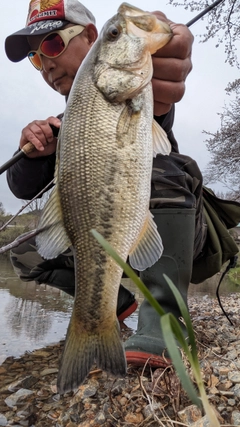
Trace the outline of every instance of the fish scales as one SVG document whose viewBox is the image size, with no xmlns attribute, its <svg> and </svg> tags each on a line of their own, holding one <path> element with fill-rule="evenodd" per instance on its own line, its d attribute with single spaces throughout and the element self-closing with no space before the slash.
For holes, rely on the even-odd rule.
<svg viewBox="0 0 240 427">
<path fill-rule="evenodd" d="M 125 375 L 126 363 L 123 347 L 119 337 L 119 327 L 116 315 L 118 291 L 123 271 L 93 237 L 90 231 L 95 228 L 113 247 L 125 261 L 129 255 L 131 265 L 137 269 L 143 269 L 152 265 L 161 256 L 162 242 L 149 210 L 150 186 L 154 143 L 153 126 L 153 103 L 151 82 L 152 72 L 151 54 L 166 43 L 171 37 L 171 29 L 165 24 L 161 23 L 154 16 L 123 2 L 114 17 L 106 23 L 98 39 L 83 62 L 77 74 L 68 100 L 59 138 L 55 176 L 56 185 L 42 215 L 39 228 L 52 224 L 36 238 L 40 254 L 47 258 L 53 258 L 72 245 L 74 254 L 76 288 L 74 304 L 59 371 L 57 385 L 60 394 L 78 387 L 87 375 L 93 363 L 115 375 Z M 170 145 L 162 131 L 158 130 L 158 149 L 160 144 L 164 154 L 168 154 Z"/>
</svg>

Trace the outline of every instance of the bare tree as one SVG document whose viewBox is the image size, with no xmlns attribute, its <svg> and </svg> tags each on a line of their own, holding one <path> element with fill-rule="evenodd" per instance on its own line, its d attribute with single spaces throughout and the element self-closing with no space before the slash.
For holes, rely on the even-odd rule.
<svg viewBox="0 0 240 427">
<path fill-rule="evenodd" d="M 34 198 L 31 202 L 27 207 L 27 212 L 30 212 L 35 214 L 38 216 L 40 216 L 41 212 L 43 209 L 49 197 L 51 190 L 44 192 L 40 198 Z M 26 201 L 24 200 L 23 202 L 25 203 Z"/>
<path fill-rule="evenodd" d="M 2 202 L 0 202 L 0 215 L 4 215 L 5 214 L 5 210 Z"/>
<path fill-rule="evenodd" d="M 200 36 L 202 42 L 205 42 L 211 38 L 217 38 L 217 42 L 216 47 L 224 43 L 225 45 L 226 60 L 230 65 L 240 67 L 237 56 L 237 44 L 240 38 L 240 27 L 239 23 L 240 17 L 240 0 L 223 0 L 220 4 L 209 12 L 206 16 L 207 23 L 206 28 L 206 32 Z M 186 10 L 197 11 L 201 11 L 213 3 L 213 1 L 199 0 L 189 0 L 181 2 L 174 0 L 169 0 L 169 3 L 175 6 L 183 6 Z"/>
<path fill-rule="evenodd" d="M 27 212 L 33 214 L 35 219 L 31 225 L 31 227 L 36 228 L 38 224 L 41 214 L 42 211 L 49 197 L 52 190 L 47 190 L 49 191 L 44 192 L 42 196 L 39 198 L 34 198 L 29 205 L 25 208 Z M 24 200 L 23 202 L 25 203 L 26 201 Z"/>
<path fill-rule="evenodd" d="M 227 93 L 235 93 L 235 99 L 229 102 L 229 105 L 223 108 L 223 113 L 219 113 L 221 124 L 220 130 L 214 133 L 204 131 L 210 138 L 206 140 L 207 148 L 211 154 L 212 161 L 210 161 L 204 174 L 205 178 L 205 182 L 223 182 L 228 189 L 228 197 L 236 200 L 240 200 L 240 116 L 240 78 L 229 84 L 226 90 Z"/>
</svg>

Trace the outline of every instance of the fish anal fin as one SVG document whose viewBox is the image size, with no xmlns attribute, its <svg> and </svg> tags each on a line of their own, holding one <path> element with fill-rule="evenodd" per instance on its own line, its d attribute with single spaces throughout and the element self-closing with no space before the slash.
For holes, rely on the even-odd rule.
<svg viewBox="0 0 240 427">
<path fill-rule="evenodd" d="M 60 205 L 59 198 L 57 190 L 57 186 L 55 186 L 45 206 L 38 226 L 38 230 L 43 229 L 36 237 L 36 241 L 37 249 L 41 256 L 47 259 L 55 258 L 61 253 L 68 249 L 71 244 L 70 240 L 67 235 L 63 225 Z"/>
<path fill-rule="evenodd" d="M 161 256 L 163 251 L 163 247 L 162 240 L 158 232 L 156 223 L 154 222 L 153 217 L 150 210 L 137 241 L 129 254 L 129 261 L 132 268 L 137 270 L 142 271 L 156 263 Z"/>
<path fill-rule="evenodd" d="M 122 377 L 126 375 L 126 361 L 123 346 L 120 339 L 119 330 L 119 325 L 117 319 L 113 327 L 101 332 L 100 330 L 94 334 L 88 332 L 83 328 L 79 327 L 77 320 L 74 320 L 73 314 L 68 330 L 59 370 L 57 381 L 57 388 L 60 395 L 73 390 L 79 387 L 87 376 L 94 362 L 96 362 L 98 368 L 111 373 L 115 376 Z"/>
<path fill-rule="evenodd" d="M 153 157 L 156 157 L 157 154 L 168 155 L 170 154 L 171 150 L 171 144 L 164 129 L 155 121 L 157 120 L 153 120 L 152 128 L 153 142 Z"/>
</svg>

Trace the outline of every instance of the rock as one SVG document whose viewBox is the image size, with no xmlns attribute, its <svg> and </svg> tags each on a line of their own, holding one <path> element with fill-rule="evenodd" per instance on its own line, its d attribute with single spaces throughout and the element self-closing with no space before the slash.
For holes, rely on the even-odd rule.
<svg viewBox="0 0 240 427">
<path fill-rule="evenodd" d="M 209 390 L 209 394 L 212 395 L 210 394 L 214 395 L 218 395 L 219 394 L 219 390 L 215 387 L 211 387 Z"/>
<path fill-rule="evenodd" d="M 232 413 L 231 418 L 231 423 L 235 426 L 240 426 L 240 411 L 236 410 L 235 409 Z"/>
<path fill-rule="evenodd" d="M 82 398 L 85 399 L 89 397 L 91 397 L 95 396 L 96 392 L 97 392 L 97 388 L 96 385 L 95 385 L 89 384 L 91 385 L 86 386 L 84 391 L 83 394 Z"/>
<path fill-rule="evenodd" d="M 228 381 L 224 382 L 218 386 L 218 389 L 223 391 L 227 391 L 228 390 L 232 387 L 233 383 L 231 381 Z"/>
<path fill-rule="evenodd" d="M 144 417 L 143 417 L 142 413 L 138 413 L 136 414 L 132 413 L 128 413 L 125 417 L 126 418 L 124 418 L 126 422 L 134 424 L 139 424 L 143 421 Z"/>
<path fill-rule="evenodd" d="M 8 385 L 8 389 L 10 392 L 14 392 L 21 388 L 28 389 L 29 389 L 38 382 L 38 378 L 31 375 L 16 381 Z"/>
<path fill-rule="evenodd" d="M 23 400 L 27 397 L 34 393 L 35 392 L 25 389 L 20 389 L 15 393 L 14 393 L 10 396 L 5 399 L 5 403 L 6 403 L 8 407 L 12 407 L 16 406 L 19 401 Z"/>
<path fill-rule="evenodd" d="M 240 383 L 240 372 L 238 371 L 231 371 L 233 372 L 229 372 L 228 375 L 228 379 L 231 381 L 235 384 Z"/>
<path fill-rule="evenodd" d="M 106 419 L 106 418 L 103 412 L 101 412 L 103 411 L 99 412 L 95 418 L 95 421 L 96 423 L 101 425 L 105 423 Z"/>
<path fill-rule="evenodd" d="M 41 372 L 41 376 L 44 376 L 52 374 L 58 373 L 58 368 L 47 368 L 49 369 L 45 369 Z"/>
<path fill-rule="evenodd" d="M 34 357 L 35 356 L 45 358 L 45 357 L 49 357 L 49 352 L 45 351 L 41 349 L 40 350 L 36 350 L 32 353 Z"/>
<path fill-rule="evenodd" d="M 229 397 L 233 397 L 234 396 L 234 392 L 232 391 L 226 390 L 228 391 L 221 390 L 219 391 L 222 396 Z"/>
<path fill-rule="evenodd" d="M 189 406 L 183 410 L 178 412 L 178 415 L 180 419 L 183 423 L 188 425 L 198 420 L 202 417 L 202 413 L 200 409 L 195 405 L 190 405 L 192 406 Z"/>
<path fill-rule="evenodd" d="M 233 388 L 232 391 L 233 389 L 234 396 L 239 398 L 240 400 L 240 384 L 236 384 Z"/>
<path fill-rule="evenodd" d="M 214 427 L 212 426 L 211 426 L 209 421 L 207 417 L 208 416 L 205 416 L 203 417 L 194 423 L 191 424 L 191 427 Z"/>
<path fill-rule="evenodd" d="M 0 426 L 3 427 L 7 426 L 8 422 L 6 417 L 2 414 L 0 414 Z"/>
<path fill-rule="evenodd" d="M 222 366 L 224 367 L 219 367 L 219 375 L 224 376 L 224 375 L 228 375 L 228 374 L 230 370 L 228 367 L 226 367 Z"/>
<path fill-rule="evenodd" d="M 154 414 L 154 412 L 158 411 L 161 406 L 161 404 L 159 403 L 154 402 L 154 403 L 150 405 L 150 404 L 145 407 L 142 412 L 143 412 L 144 417 L 147 418 L 153 414 Z"/>
</svg>

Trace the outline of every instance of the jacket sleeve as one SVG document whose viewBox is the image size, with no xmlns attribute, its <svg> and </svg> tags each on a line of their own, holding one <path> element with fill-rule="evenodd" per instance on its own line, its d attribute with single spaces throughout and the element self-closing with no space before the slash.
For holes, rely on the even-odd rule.
<svg viewBox="0 0 240 427">
<path fill-rule="evenodd" d="M 25 157 L 21 159 L 13 165 L 7 170 L 7 180 L 9 187 L 12 192 L 17 198 L 26 200 L 30 200 L 34 197 L 54 178 L 55 160 L 56 158 L 55 153 L 49 156 L 32 159 Z"/>
</svg>

